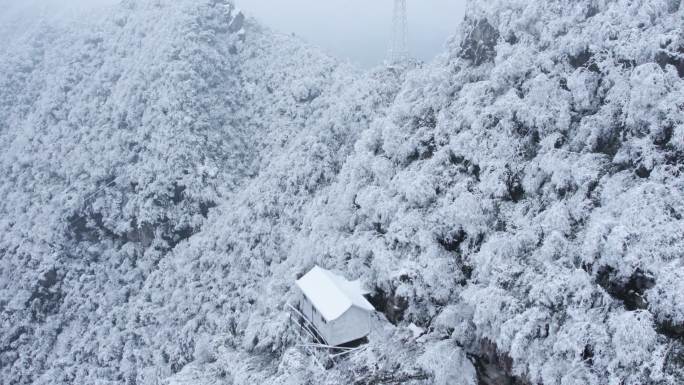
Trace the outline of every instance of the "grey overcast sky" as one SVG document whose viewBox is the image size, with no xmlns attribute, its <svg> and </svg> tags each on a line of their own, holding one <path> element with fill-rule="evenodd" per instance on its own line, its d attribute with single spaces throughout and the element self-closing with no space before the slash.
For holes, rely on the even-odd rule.
<svg viewBox="0 0 684 385">
<path fill-rule="evenodd" d="M 237 5 L 249 16 L 253 16 L 267 26 L 284 33 L 293 33 L 341 58 L 346 58 L 365 67 L 381 64 L 387 53 L 391 34 L 393 0 L 236 0 Z M 409 24 L 409 41 L 411 53 L 419 59 L 429 60 L 442 50 L 447 39 L 456 32 L 464 16 L 466 0 L 407 0 Z"/>
</svg>

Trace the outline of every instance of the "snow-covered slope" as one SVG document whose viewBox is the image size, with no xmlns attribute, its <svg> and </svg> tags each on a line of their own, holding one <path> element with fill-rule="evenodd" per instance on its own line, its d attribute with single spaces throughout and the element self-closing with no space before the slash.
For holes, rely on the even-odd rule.
<svg viewBox="0 0 684 385">
<path fill-rule="evenodd" d="M 684 50 L 683 11 L 679 2 L 654 1 L 492 2 L 473 3 L 461 35 L 453 40 L 448 56 L 408 78 L 388 117 L 363 134 L 332 190 L 310 212 L 302 236 L 310 245 L 310 256 L 343 269 L 352 269 L 406 306 L 402 323 L 415 322 L 478 357 L 487 357 L 495 348 L 499 366 L 531 383 L 555 384 L 682 383 L 682 373 L 682 311 L 684 160 Z"/>
<path fill-rule="evenodd" d="M 5 177 L 0 205 L 0 375 L 7 384 L 40 383 L 372 384 L 391 383 L 677 384 L 684 381 L 684 265 L 684 169 L 684 8 L 677 0 L 473 1 L 462 30 L 436 62 L 410 70 L 379 69 L 363 75 L 291 37 L 274 34 L 243 17 L 231 4 L 215 0 L 149 1 L 123 1 L 101 23 L 47 23 L 3 46 L 0 61 L 0 164 Z M 316 263 L 363 280 L 374 293 L 372 301 L 380 311 L 367 350 L 324 372 L 297 349 L 282 306 L 297 293 L 293 281 Z"/>
<path fill-rule="evenodd" d="M 290 38 L 275 35 L 253 24 L 226 2 L 161 2 L 129 1 L 114 9 L 104 22 L 75 24 L 60 18 L 37 24 L 34 32 L 13 40 L 0 64 L 0 132 L 2 173 L 1 240 L 2 377 L 12 382 L 35 383 L 117 381 L 129 370 L 158 365 L 152 360 L 131 365 L 125 349 L 133 349 L 157 359 L 162 352 L 132 347 L 142 343 L 124 319 L 150 273 L 159 269 L 169 251 L 201 230 L 212 208 L 229 198 L 238 185 L 284 156 L 283 151 L 298 134 L 302 143 L 307 139 L 301 129 L 310 126 L 331 136 L 330 141 L 343 141 L 351 127 L 334 127 L 333 112 L 361 126 L 375 108 L 356 111 L 343 97 L 350 95 L 368 99 L 368 104 L 389 102 L 381 83 L 366 92 L 339 91 L 358 80 L 355 71 Z M 168 367 L 176 371 L 180 362 Z"/>
</svg>

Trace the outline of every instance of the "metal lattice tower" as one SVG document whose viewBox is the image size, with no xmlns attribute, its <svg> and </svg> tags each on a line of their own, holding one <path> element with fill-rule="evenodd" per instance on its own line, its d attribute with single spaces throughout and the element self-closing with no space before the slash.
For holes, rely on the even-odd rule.
<svg viewBox="0 0 684 385">
<path fill-rule="evenodd" d="M 407 13 L 406 0 L 394 0 L 394 6 L 392 40 L 389 54 L 390 58 L 389 59 L 391 64 L 405 63 L 409 59 L 408 42 L 408 28 Z"/>
</svg>

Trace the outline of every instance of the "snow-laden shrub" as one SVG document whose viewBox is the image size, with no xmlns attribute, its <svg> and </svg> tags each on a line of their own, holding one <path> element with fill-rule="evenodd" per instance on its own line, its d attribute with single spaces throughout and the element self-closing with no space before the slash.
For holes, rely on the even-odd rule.
<svg viewBox="0 0 684 385">
<path fill-rule="evenodd" d="M 679 261 L 673 261 L 660 276 L 656 286 L 651 289 L 647 292 L 647 298 L 649 302 L 649 308 L 655 315 L 656 320 L 665 325 L 674 332 L 678 331 L 681 333 L 684 329 L 684 306 L 682 306 L 684 299 L 684 271 Z"/>
<path fill-rule="evenodd" d="M 399 192 L 409 205 L 415 207 L 424 207 L 430 204 L 436 198 L 436 194 L 434 184 L 430 177 L 421 173 L 413 172 L 407 172 L 405 173 L 401 173 L 396 176 L 393 182 Z"/>
<path fill-rule="evenodd" d="M 561 88 L 560 81 L 541 73 L 526 83 L 522 91 L 524 95 L 524 106 L 526 107 L 518 112 L 518 117 L 523 130 L 529 131 L 534 130 L 542 137 L 544 137 L 555 132 L 565 133 L 570 128 L 571 118 L 570 110 L 571 104 L 571 93 Z"/>
<path fill-rule="evenodd" d="M 627 368 L 627 371 L 630 375 L 632 381 L 639 380 L 646 380 L 642 376 L 647 373 L 638 373 L 643 370 L 644 364 L 650 362 L 653 358 L 653 353 L 657 346 L 658 335 L 653 328 L 653 321 L 652 317 L 649 313 L 642 311 L 635 311 L 613 316 L 609 321 L 609 325 L 611 333 L 612 344 L 615 350 L 615 355 L 608 367 L 614 371 L 618 371 L 622 368 Z"/>
<path fill-rule="evenodd" d="M 194 358 L 198 363 L 203 364 L 214 362 L 216 359 L 215 347 L 213 346 L 213 342 L 210 336 L 206 335 L 199 338 L 195 345 L 195 349 Z"/>
<path fill-rule="evenodd" d="M 673 135 L 671 141 L 672 144 L 675 149 L 681 152 L 684 152 L 684 124 L 683 124 L 676 126 L 673 131 Z"/>
<path fill-rule="evenodd" d="M 450 341 L 443 341 L 429 347 L 423 355 L 418 358 L 418 362 L 422 365 L 426 371 L 432 374 L 432 383 L 436 385 L 448 385 L 453 384 L 474 385 L 478 383 L 475 368 L 462 350 Z"/>
</svg>

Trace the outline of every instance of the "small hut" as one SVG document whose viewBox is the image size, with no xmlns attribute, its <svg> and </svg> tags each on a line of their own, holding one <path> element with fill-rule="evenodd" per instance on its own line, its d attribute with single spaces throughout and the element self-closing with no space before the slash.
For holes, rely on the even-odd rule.
<svg viewBox="0 0 684 385">
<path fill-rule="evenodd" d="M 327 345 L 334 346 L 347 345 L 361 340 L 368 336 L 370 329 L 371 314 L 375 309 L 364 297 L 365 292 L 359 281 L 351 281 L 320 267 L 316 266 L 295 283 L 302 292 L 299 301 L 299 310 L 303 315 L 315 328 L 317 332 Z"/>
</svg>

